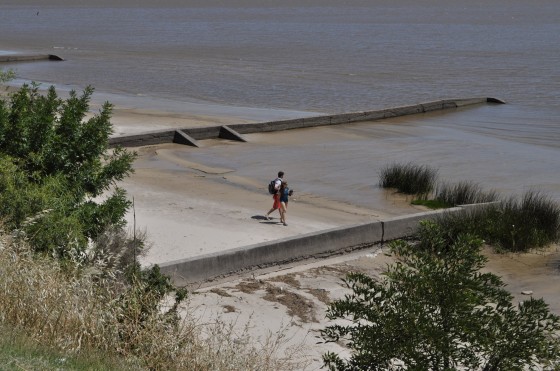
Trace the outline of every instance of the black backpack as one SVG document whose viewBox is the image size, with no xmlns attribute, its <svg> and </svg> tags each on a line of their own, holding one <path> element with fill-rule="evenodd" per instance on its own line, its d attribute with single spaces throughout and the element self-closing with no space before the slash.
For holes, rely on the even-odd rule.
<svg viewBox="0 0 560 371">
<path fill-rule="evenodd" d="M 270 194 L 274 194 L 277 193 L 278 190 L 275 187 L 275 185 L 276 181 L 280 178 L 275 178 L 270 182 L 268 186 L 268 190 Z"/>
</svg>

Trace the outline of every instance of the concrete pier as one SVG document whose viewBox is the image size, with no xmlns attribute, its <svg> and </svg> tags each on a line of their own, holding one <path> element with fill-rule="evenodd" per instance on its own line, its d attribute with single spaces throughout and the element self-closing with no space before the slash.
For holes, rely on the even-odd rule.
<svg viewBox="0 0 560 371">
<path fill-rule="evenodd" d="M 176 142 L 186 144 L 184 140 L 176 135 L 176 131 L 179 131 L 193 140 L 198 140 L 224 138 L 240 141 L 245 141 L 242 134 L 260 133 L 331 125 L 337 125 L 378 120 L 389 118 L 468 106 L 491 103 L 502 104 L 506 102 L 496 98 L 481 97 L 461 99 L 442 100 L 406 106 L 371 111 L 337 114 L 267 122 L 231 125 L 227 126 L 216 126 L 170 129 L 158 131 L 152 131 L 144 133 L 110 138 L 109 146 L 137 147 L 141 146 Z"/>
<path fill-rule="evenodd" d="M 432 219 L 443 213 L 455 213 L 470 209 L 473 205 L 461 207 L 418 213 L 375 222 L 330 229 L 307 234 L 238 248 L 226 251 L 159 264 L 162 273 L 170 276 L 173 282 L 178 285 L 186 285 L 224 277 L 240 272 L 253 270 L 302 260 L 314 257 L 328 256 L 365 248 L 389 241 L 412 236 L 416 231 L 420 221 Z"/>
<path fill-rule="evenodd" d="M 56 55 L 52 54 L 36 54 L 32 55 L 16 54 L 5 54 L 0 56 L 0 62 L 14 62 L 37 61 L 44 60 L 59 61 L 63 61 L 64 59 Z"/>
</svg>

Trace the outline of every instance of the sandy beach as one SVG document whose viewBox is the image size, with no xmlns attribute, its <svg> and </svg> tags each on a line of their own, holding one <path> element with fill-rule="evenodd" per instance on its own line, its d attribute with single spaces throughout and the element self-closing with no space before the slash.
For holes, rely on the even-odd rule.
<svg viewBox="0 0 560 371">
<path fill-rule="evenodd" d="M 297 181 L 293 181 L 296 192 L 289 205 L 288 227 L 279 223 L 278 214 L 270 222 L 262 217 L 273 203 L 266 191 L 267 181 L 281 168 L 286 171 L 286 177 L 290 183 L 290 169 L 296 169 L 299 164 L 288 164 L 284 167 L 258 155 L 263 147 L 284 143 L 305 142 L 309 133 L 299 130 L 291 132 L 252 135 L 250 142 L 242 144 L 223 140 L 206 140 L 199 149 L 173 144 L 136 148 L 138 155 L 133 175 L 120 184 L 134 200 L 134 211 L 128 215 L 129 224 L 146 231 L 151 248 L 143 260 L 144 265 L 156 264 L 340 226 L 356 224 L 420 211 L 404 198 L 393 194 L 385 195 L 386 204 L 378 209 L 335 200 L 310 192 L 297 192 Z M 320 344 L 319 331 L 326 325 L 325 310 L 331 300 L 342 297 L 346 291 L 341 280 L 347 271 L 358 270 L 378 277 L 392 261 L 386 246 L 377 246 L 366 250 L 320 260 L 298 262 L 288 266 L 279 266 L 240 275 L 190 288 L 189 311 L 199 322 L 211 324 L 219 321 L 232 327 L 232 336 L 242 339 L 248 335 L 257 347 L 273 339 L 277 341 L 278 354 L 303 360 L 305 370 L 317 370 L 322 366 L 321 355 L 328 350 L 346 354 L 346 350 L 338 344 Z M 488 248 L 484 252 L 489 258 L 487 269 L 502 276 L 517 301 L 529 297 L 522 292 L 531 291 L 534 297 L 544 297 L 553 312 L 560 314 L 560 274 L 558 267 L 560 247 L 554 246 L 545 251 L 523 254 L 498 255 Z M 117 133 L 135 133 L 148 122 L 160 128 L 200 126 L 200 117 L 178 116 L 169 117 L 162 112 L 149 112 L 117 109 L 112 121 Z M 242 152 L 255 153 L 255 158 L 247 163 L 240 157 L 240 167 L 221 167 L 211 153 L 199 155 L 197 151 L 212 150 L 227 151 L 244 145 Z M 238 123 L 244 121 L 234 117 L 209 117 L 207 122 Z M 312 135 L 328 137 L 330 131 L 317 128 Z"/>
<path fill-rule="evenodd" d="M 409 205 L 403 197 L 391 196 L 392 209 L 378 210 L 332 199 L 308 191 L 299 191 L 297 180 L 291 183 L 296 192 L 289 202 L 288 226 L 280 225 L 278 212 L 274 212 L 270 221 L 263 218 L 272 205 L 272 199 L 266 189 L 269 180 L 275 177 L 278 170 L 286 170 L 286 179 L 290 182 L 290 170 L 299 164 L 275 164 L 257 156 L 249 162 L 240 160 L 236 168 L 217 167 L 209 156 L 199 155 L 193 160 L 194 154 L 209 149 L 227 152 L 231 146 L 245 146 L 249 154 L 277 143 L 293 143 L 306 140 L 301 133 L 293 131 L 277 133 L 252 135 L 248 144 L 237 143 L 225 140 L 202 140 L 202 149 L 176 144 L 168 144 L 135 148 L 138 156 L 134 166 L 136 172 L 121 184 L 134 202 L 134 210 L 128 216 L 129 225 L 146 232 L 151 249 L 143 260 L 144 265 L 157 264 L 195 256 L 346 225 L 352 225 L 422 210 Z M 115 133 L 136 133 L 144 124 L 157 122 L 150 127 L 164 128 L 202 126 L 199 117 L 169 117 L 157 112 L 148 113 L 117 109 L 112 121 L 115 126 Z M 240 118 L 211 118 L 220 123 L 240 123 Z"/>
</svg>

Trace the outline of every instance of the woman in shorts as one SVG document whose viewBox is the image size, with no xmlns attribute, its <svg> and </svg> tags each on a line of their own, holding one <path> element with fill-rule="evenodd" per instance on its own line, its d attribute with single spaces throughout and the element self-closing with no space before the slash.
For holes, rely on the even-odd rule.
<svg viewBox="0 0 560 371">
<path fill-rule="evenodd" d="M 281 221 L 285 227 L 286 225 L 287 227 L 286 219 L 287 209 L 287 205 L 289 200 L 289 196 L 293 195 L 293 191 L 288 188 L 288 183 L 284 181 L 283 181 L 279 192 L 280 198 L 279 196 L 280 206 Z"/>
</svg>

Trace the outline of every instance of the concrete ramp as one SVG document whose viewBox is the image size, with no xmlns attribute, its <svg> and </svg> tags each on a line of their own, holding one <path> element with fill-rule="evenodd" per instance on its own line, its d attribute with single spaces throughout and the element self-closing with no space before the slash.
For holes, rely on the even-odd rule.
<svg viewBox="0 0 560 371">
<path fill-rule="evenodd" d="M 174 134 L 173 142 L 175 143 L 193 146 L 195 147 L 199 147 L 196 140 L 181 130 L 176 130 Z"/>
<path fill-rule="evenodd" d="M 220 129 L 219 136 L 220 138 L 225 139 L 243 142 L 247 142 L 247 140 L 240 134 L 234 130 L 227 126 L 222 126 Z"/>
</svg>

